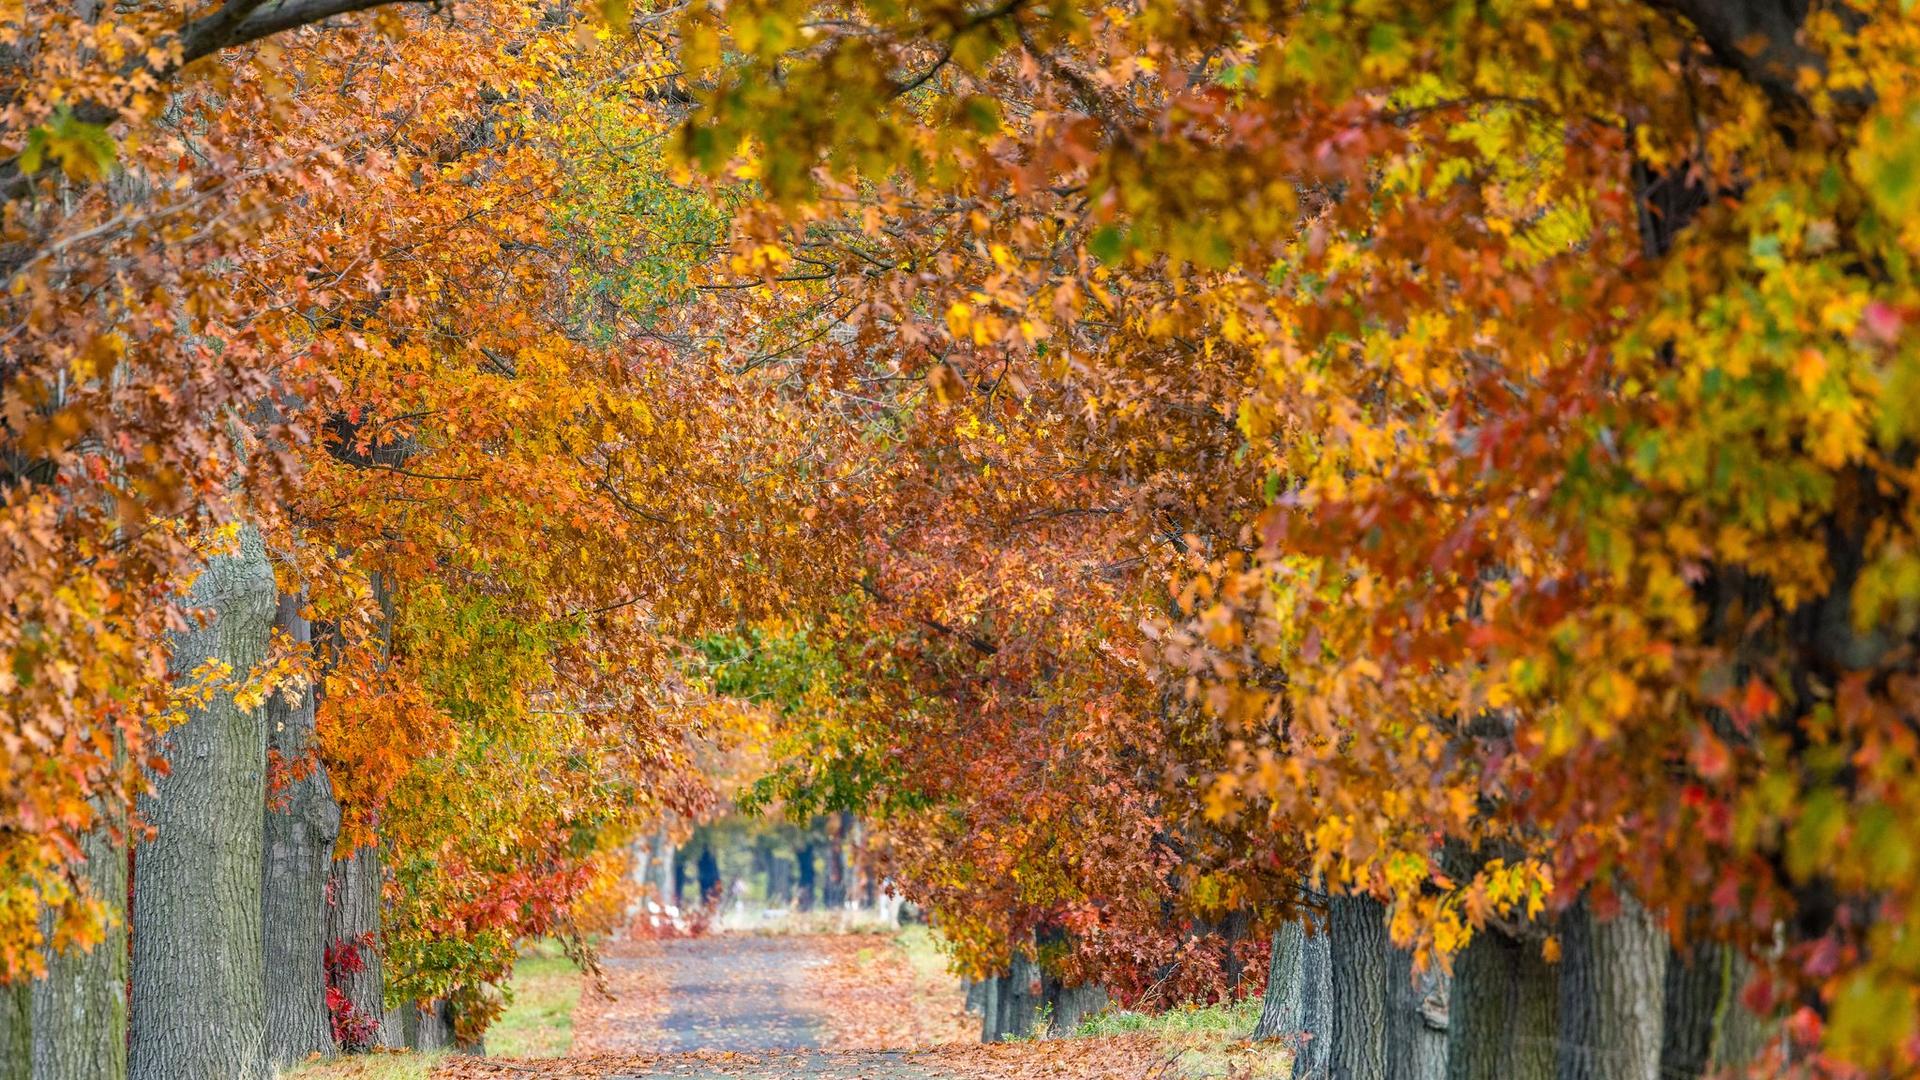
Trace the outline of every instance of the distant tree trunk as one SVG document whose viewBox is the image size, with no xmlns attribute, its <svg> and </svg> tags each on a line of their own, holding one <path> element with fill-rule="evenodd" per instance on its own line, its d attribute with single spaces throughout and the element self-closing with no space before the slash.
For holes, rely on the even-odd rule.
<svg viewBox="0 0 1920 1080">
<path fill-rule="evenodd" d="M 697 879 L 699 894 L 699 907 L 715 903 L 720 899 L 721 889 L 721 876 L 717 860 L 709 840 L 702 848 L 697 860 Z"/>
<path fill-rule="evenodd" d="M 814 844 L 810 842 L 799 846 L 796 850 L 798 889 L 798 908 L 802 911 L 812 910 L 816 901 L 816 879 Z"/>
<path fill-rule="evenodd" d="M 1386 929 L 1384 904 L 1369 896 L 1335 896 L 1328 907 L 1332 966 L 1332 1007 L 1331 1074 L 1334 1080 L 1387 1080 L 1387 1051 L 1390 942 Z"/>
<path fill-rule="evenodd" d="M 1221 921 L 1219 928 L 1222 945 L 1222 964 L 1229 997 L 1236 998 L 1244 978 L 1245 963 L 1241 953 L 1241 946 L 1247 938 L 1252 919 L 1252 912 L 1246 909 L 1236 909 L 1229 912 Z"/>
<path fill-rule="evenodd" d="M 633 845 L 633 860 L 631 876 L 632 883 L 638 888 L 652 884 L 650 879 L 652 847 L 647 841 L 636 841 Z"/>
<path fill-rule="evenodd" d="M 844 907 L 848 894 L 847 890 L 844 815 L 835 815 L 829 830 L 823 903 L 826 907 L 836 909 Z"/>
<path fill-rule="evenodd" d="M 1754 1061 L 1766 1047 L 1767 1029 L 1765 1022 L 1742 1004 L 1741 995 L 1751 972 L 1750 964 L 1736 947 L 1702 940 L 1687 949 L 1670 951 L 1666 975 L 1661 1063 L 1661 1077 L 1676 1080 L 1705 1077 L 1719 1070 L 1736 1070 Z"/>
<path fill-rule="evenodd" d="M 1392 951 L 1389 978 L 1389 1027 L 1387 1048 L 1390 1080 L 1445 1080 L 1447 1065 L 1447 976 L 1433 963 L 1423 972 L 1414 972 L 1412 951 L 1396 948 Z"/>
<path fill-rule="evenodd" d="M 678 907 L 676 883 L 676 852 L 668 825 L 663 822 L 659 828 L 655 849 L 655 854 L 659 864 L 658 901 L 664 907 Z"/>
<path fill-rule="evenodd" d="M 46 975 L 32 985 L 32 1074 L 35 1080 L 123 1080 L 127 1075 L 127 921 L 128 856 L 124 845 L 114 839 L 110 828 L 101 823 L 83 839 L 85 877 L 93 895 L 108 906 L 111 921 L 102 941 L 86 952 L 49 953 Z"/>
<path fill-rule="evenodd" d="M 1261 1014 L 1253 1035 L 1258 1039 L 1274 1039 L 1286 1041 L 1294 1050 L 1293 1080 L 1323 1080 L 1328 1075 L 1332 1037 L 1332 967 L 1325 919 L 1318 912 L 1308 912 L 1301 920 L 1287 923 L 1274 933 L 1269 976 Z"/>
<path fill-rule="evenodd" d="M 1660 1069 L 1668 940 L 1659 922 L 1636 901 L 1627 896 L 1618 915 L 1608 921 L 1597 920 L 1585 898 L 1574 905 L 1561 920 L 1563 949 L 1560 978 L 1560 1032 L 1557 1074 L 1560 1080 L 1657 1080 Z"/>
<path fill-rule="evenodd" d="M 383 876 L 378 848 L 370 846 L 357 849 L 346 858 L 333 861 L 329 870 L 326 939 L 335 948 L 353 948 L 360 959 L 359 972 L 341 971 L 334 980 L 356 1018 L 379 1026 L 380 1034 L 375 1044 L 396 1047 L 403 1044 L 400 1030 L 386 1020 L 381 938 Z"/>
<path fill-rule="evenodd" d="M 314 755 L 315 700 L 310 686 L 293 703 L 277 692 L 266 705 L 268 747 L 287 781 L 283 790 L 270 795 L 266 812 L 262 893 L 266 994 L 266 1043 L 270 1063 L 283 1068 L 315 1054 L 330 1054 L 334 1047 L 325 1003 L 326 885 L 341 816 L 324 769 Z M 300 644 L 311 642 L 311 626 L 301 613 L 303 595 L 280 596 L 274 625 Z"/>
<path fill-rule="evenodd" d="M 770 856 L 768 899 L 770 905 L 782 907 L 792 906 L 793 898 L 793 867 L 791 861 L 779 853 L 775 853 Z"/>
<path fill-rule="evenodd" d="M 1001 1001 L 1002 993 L 1005 988 L 1005 976 L 989 975 L 980 983 L 981 991 L 980 999 L 982 1022 L 981 1042 L 990 1043 L 998 1042 L 1002 1031 L 1001 1020 Z"/>
<path fill-rule="evenodd" d="M 1448 1080 L 1552 1080 L 1555 1074 L 1555 1044 L 1558 1033 L 1558 972 L 1543 958 L 1539 944 L 1514 939 L 1490 927 L 1478 931 L 1456 959 L 1449 998 L 1447 1072 Z"/>
<path fill-rule="evenodd" d="M 265 1047 L 261 888 L 266 737 L 260 713 L 243 711 L 224 694 L 163 736 L 168 773 L 155 778 L 154 795 L 142 799 L 142 817 L 157 830 L 153 840 L 137 848 L 133 918 L 130 1071 L 135 1080 L 247 1080 L 268 1075 Z M 266 656 L 275 603 L 273 573 L 260 534 L 249 526 L 240 531 L 238 552 L 210 558 L 192 589 L 191 604 L 212 611 L 212 623 L 177 635 L 173 665 L 175 677 L 184 678 L 207 660 L 223 661 L 241 678 Z"/>
</svg>

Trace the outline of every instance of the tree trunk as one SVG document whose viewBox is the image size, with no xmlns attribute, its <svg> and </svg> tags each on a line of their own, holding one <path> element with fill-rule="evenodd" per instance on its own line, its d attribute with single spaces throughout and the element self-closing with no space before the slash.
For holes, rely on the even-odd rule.
<svg viewBox="0 0 1920 1080">
<path fill-rule="evenodd" d="M 1587 901 L 1582 899 L 1562 918 L 1564 950 L 1560 976 L 1561 1024 L 1557 1070 L 1558 1080 L 1659 1080 L 1668 939 L 1656 919 L 1629 896 L 1617 916 L 1604 922 L 1594 917 Z"/>
<path fill-rule="evenodd" d="M 103 939 L 90 950 L 50 954 L 47 958 L 47 975 L 32 986 L 31 1053 L 33 1080 L 123 1080 L 127 1074 L 127 958 L 126 909 L 128 864 L 126 851 L 103 822 L 84 838 L 85 872 L 90 891 L 107 905 L 110 921 Z"/>
<path fill-rule="evenodd" d="M 154 794 L 141 800 L 143 818 L 156 829 L 155 839 L 137 848 L 133 920 L 130 1069 L 135 1080 L 244 1080 L 266 1077 L 261 890 L 266 738 L 261 715 L 242 710 L 224 693 L 163 736 L 168 773 L 155 779 Z M 273 575 L 260 534 L 250 526 L 240 529 L 238 552 L 211 558 L 191 590 L 193 606 L 211 609 L 213 622 L 178 634 L 173 661 L 175 677 L 184 678 L 207 660 L 223 661 L 241 678 L 266 656 L 275 603 Z"/>
<path fill-rule="evenodd" d="M 1455 960 L 1448 1009 L 1447 1077 L 1451 1080 L 1550 1080 L 1554 1077 L 1559 995 L 1557 970 L 1545 961 L 1537 944 L 1513 939 L 1490 927 L 1477 932 Z"/>
<path fill-rule="evenodd" d="M 1023 1038 L 1034 1034 L 1039 1023 L 1039 1009 L 1043 999 L 1040 993 L 1041 972 L 1037 964 L 1022 953 L 1016 952 L 1012 960 L 1006 986 L 1002 994 L 1003 1014 L 1002 1037 Z"/>
<path fill-rule="evenodd" d="M 678 904 L 676 885 L 676 850 L 668 827 L 664 822 L 659 828 L 655 849 L 659 865 L 658 902 L 665 908 L 677 908 Z"/>
<path fill-rule="evenodd" d="M 792 863 L 783 855 L 776 853 L 770 856 L 770 865 L 768 899 L 770 906 L 791 907 L 793 902 L 792 889 Z"/>
<path fill-rule="evenodd" d="M 404 1018 L 402 1026 L 405 1046 L 413 1050 L 428 1051 L 451 1049 L 455 1045 L 449 1003 L 444 999 L 437 999 L 423 1006 L 408 1001 L 397 1010 Z"/>
<path fill-rule="evenodd" d="M 368 1045 L 345 1047 L 349 1049 L 368 1049 L 371 1045 L 402 1046 L 400 1031 L 387 1021 L 383 997 L 384 983 L 380 936 L 383 878 L 378 848 L 362 847 L 331 864 L 327 883 L 326 940 L 336 950 L 352 949 L 358 958 L 359 971 L 339 970 L 333 974 L 334 983 L 343 995 L 351 1012 L 349 1023 L 373 1024 L 377 1034 Z"/>
<path fill-rule="evenodd" d="M 1666 970 L 1661 1065 L 1661 1076 L 1673 1080 L 1704 1077 L 1724 1069 L 1737 1069 L 1751 1063 L 1765 1049 L 1766 1024 L 1741 1003 L 1740 997 L 1751 969 L 1737 948 L 1702 940 L 1686 950 L 1670 951 Z"/>
<path fill-rule="evenodd" d="M 1396 948 L 1392 951 L 1389 978 L 1390 1006 L 1387 1048 L 1390 1080 L 1445 1080 L 1447 1064 L 1448 978 L 1435 963 L 1422 972 L 1415 972 L 1412 951 Z"/>
<path fill-rule="evenodd" d="M 1230 911 L 1220 923 L 1219 930 L 1222 941 L 1222 963 L 1229 999 L 1237 999 L 1244 977 L 1245 962 L 1241 950 L 1242 943 L 1247 939 L 1252 919 L 1252 911 L 1243 908 Z"/>
<path fill-rule="evenodd" d="M 10 984 L 0 984 L 0 1080 L 31 1080 L 32 1046 L 32 984 L 24 980 Z"/>
<path fill-rule="evenodd" d="M 846 862 L 844 846 L 844 817 L 835 817 L 829 831 L 823 898 L 824 907 L 836 909 L 844 907 L 847 897 Z"/>
<path fill-rule="evenodd" d="M 798 900 L 797 905 L 799 911 L 811 911 L 816 901 L 816 876 L 814 848 L 811 842 L 799 846 L 796 851 Z"/>
<path fill-rule="evenodd" d="M 1387 1080 L 1387 1047 L 1390 941 L 1386 930 L 1384 905 L 1370 896 L 1335 896 L 1330 903 L 1329 918 L 1332 970 L 1332 1004 L 1331 1076 L 1336 1080 Z"/>
<path fill-rule="evenodd" d="M 1254 1038 L 1285 1040 L 1294 1052 L 1292 1076 L 1296 1080 L 1323 1080 L 1329 1073 L 1332 1036 L 1332 1012 L 1331 957 L 1325 919 L 1317 913 L 1308 913 L 1303 921 L 1286 923 L 1273 936 L 1269 981 L 1263 1001 L 1262 1013 L 1254 1033 Z"/>
<path fill-rule="evenodd" d="M 969 1015 L 979 1015 L 983 1012 L 986 988 L 990 980 L 977 980 L 968 978 L 963 980 L 964 996 L 964 1012 Z"/>
<path fill-rule="evenodd" d="M 1005 983 L 1005 976 L 990 975 L 981 982 L 982 1043 L 998 1042 L 1002 1031 L 1001 1022 L 1001 998 Z"/>
<path fill-rule="evenodd" d="M 334 1047 L 325 1002 L 326 886 L 341 817 L 326 774 L 314 753 L 315 700 L 310 686 L 292 702 L 277 692 L 265 706 L 269 754 L 276 756 L 286 786 L 270 795 L 265 816 L 262 889 L 263 941 L 266 969 L 266 1045 L 270 1063 L 282 1068 L 316 1054 L 330 1054 Z M 311 641 L 311 626 L 301 613 L 304 597 L 286 594 L 279 598 L 274 625 L 302 645 Z"/>
<path fill-rule="evenodd" d="M 1052 1033 L 1057 1036 L 1071 1036 L 1085 1021 L 1104 1010 L 1110 1002 L 1106 989 L 1098 984 L 1084 984 L 1077 986 L 1060 986 L 1052 998 Z"/>
</svg>

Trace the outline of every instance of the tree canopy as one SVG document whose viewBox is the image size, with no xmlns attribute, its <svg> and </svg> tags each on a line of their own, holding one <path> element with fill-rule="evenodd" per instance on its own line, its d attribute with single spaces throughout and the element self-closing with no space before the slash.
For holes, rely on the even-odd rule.
<svg viewBox="0 0 1920 1080">
<path fill-rule="evenodd" d="M 89 836 L 135 845 L 173 733 L 218 704 L 312 703 L 312 747 L 259 756 L 270 791 L 321 773 L 341 819 L 334 854 L 380 853 L 389 999 L 456 999 L 476 1035 L 522 938 L 587 926 L 625 876 L 628 845 L 667 811 L 691 815 L 712 799 L 701 742 L 751 729 L 770 758 L 751 799 L 796 815 L 856 811 L 876 828 L 873 857 L 982 974 L 1024 949 L 1130 997 L 1229 994 L 1268 930 L 1364 897 L 1419 964 L 1444 967 L 1495 932 L 1557 960 L 1583 918 L 1642 913 L 1679 949 L 1717 942 L 1753 965 L 1741 1006 L 1776 1023 L 1776 1052 L 1848 1076 L 1920 1069 L 1920 741 L 1920 476 L 1920 21 L 1902 0 L 1705 0 L 997 3 L 734 0 L 681 4 L 248 0 L 117 4 L 0 2 L 0 692 L 0 980 L 28 980 L 125 923 L 124 902 L 90 880 Z M 312 641 L 276 635 L 260 665 L 169 669 L 179 635 L 223 617 L 190 599 L 195 577 L 258 534 Z"/>
</svg>

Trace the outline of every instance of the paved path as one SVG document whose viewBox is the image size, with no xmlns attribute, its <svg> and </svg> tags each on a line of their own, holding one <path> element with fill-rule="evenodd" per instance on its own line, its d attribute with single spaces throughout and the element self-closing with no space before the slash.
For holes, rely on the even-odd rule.
<svg viewBox="0 0 1920 1080">
<path fill-rule="evenodd" d="M 646 1071 L 618 1073 L 619 1080 L 711 1080 L 749 1078 L 760 1080 L 940 1080 L 949 1074 L 917 1066 L 901 1051 L 822 1052 L 825 1018 L 812 1006 L 808 990 L 824 963 L 803 937 L 714 936 L 669 940 L 650 955 L 612 958 L 612 964 L 652 964 L 651 977 L 664 985 L 671 1006 L 654 1035 L 656 1050 L 676 1055 L 650 1064 Z"/>
<path fill-rule="evenodd" d="M 820 1046 L 823 1018 L 804 1005 L 806 974 L 820 962 L 798 937 L 713 936 L 668 941 L 656 956 L 628 962 L 655 962 L 654 977 L 665 983 L 672 1008 L 661 1024 L 662 1051 L 720 1050 L 737 1051 L 812 1049 Z"/>
<path fill-rule="evenodd" d="M 603 959 L 610 981 L 626 993 L 593 1019 L 591 1036 L 565 1058 L 511 1060 L 451 1056 L 435 1066 L 435 1080 L 959 1080 L 1131 1080 L 1172 1076 L 1154 1048 L 1089 1039 L 986 1046 L 964 1043 L 920 1049 L 842 1050 L 824 1048 L 837 1038 L 874 1040 L 876 1032 L 917 1029 L 917 1023 L 873 1026 L 874 1014 L 908 1014 L 927 1005 L 917 998 L 912 979 L 882 979 L 874 968 L 848 963 L 849 945 L 828 946 L 818 939 L 725 934 L 613 949 Z M 866 1016 L 866 1023 L 852 1023 L 855 1012 Z"/>
</svg>

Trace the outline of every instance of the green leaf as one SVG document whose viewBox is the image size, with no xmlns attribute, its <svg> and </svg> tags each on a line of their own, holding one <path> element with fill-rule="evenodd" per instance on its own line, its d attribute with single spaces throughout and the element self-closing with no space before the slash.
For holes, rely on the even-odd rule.
<svg viewBox="0 0 1920 1080">
<path fill-rule="evenodd" d="M 1127 240 L 1124 230 L 1117 226 L 1107 225 L 1097 229 L 1088 241 L 1088 249 L 1095 257 L 1108 264 L 1116 264 L 1124 255 L 1127 248 Z"/>
<path fill-rule="evenodd" d="M 103 126 L 78 120 L 64 105 L 53 114 L 48 124 L 39 125 L 29 130 L 26 146 L 20 156 L 21 171 L 30 174 L 36 172 L 50 160 L 57 162 L 67 177 L 78 180 L 94 180 L 103 178 L 117 162 L 117 145 Z"/>
</svg>

